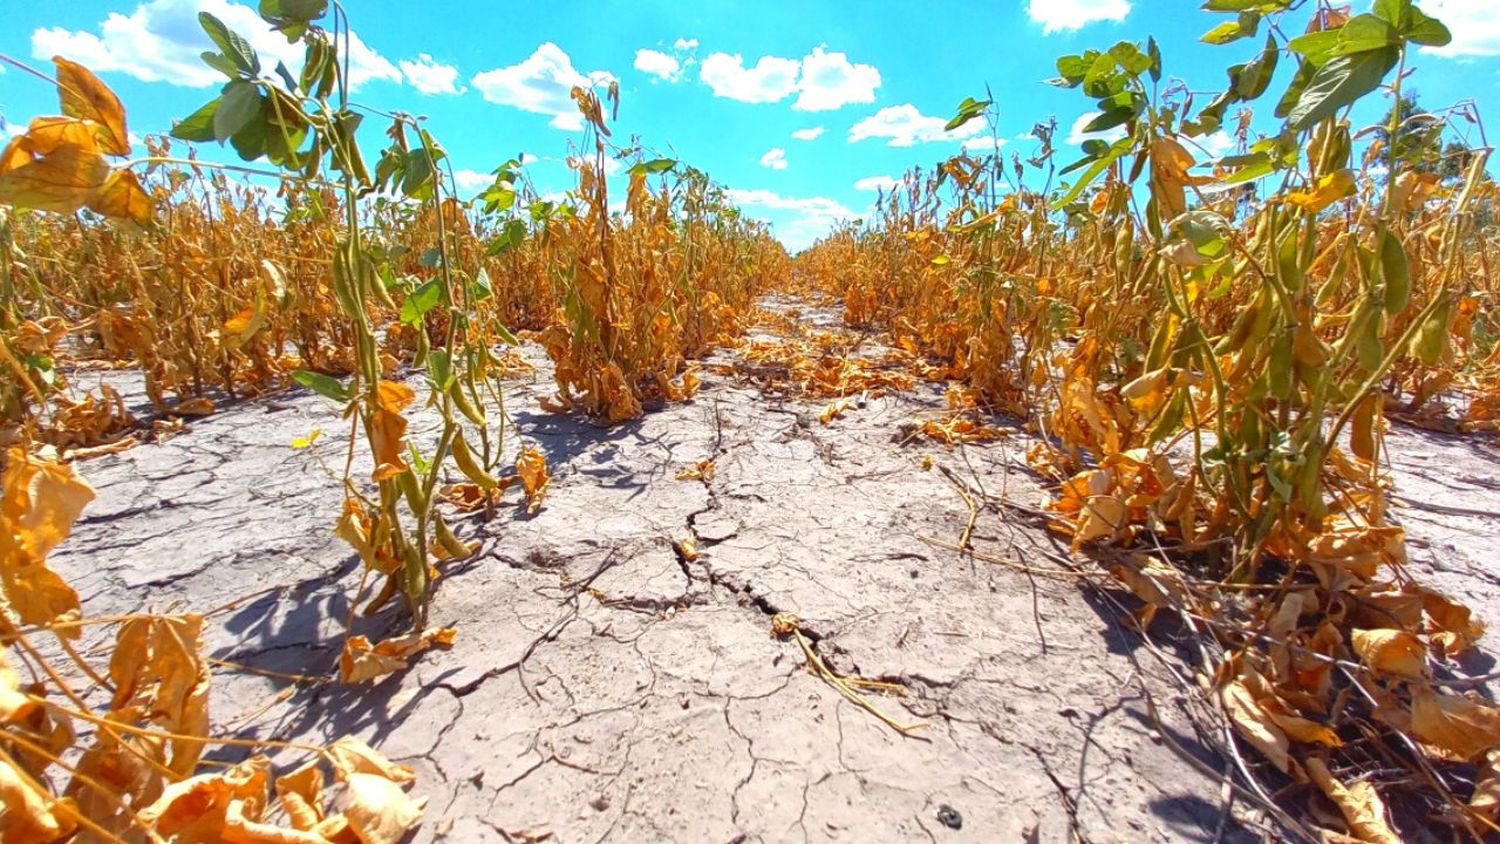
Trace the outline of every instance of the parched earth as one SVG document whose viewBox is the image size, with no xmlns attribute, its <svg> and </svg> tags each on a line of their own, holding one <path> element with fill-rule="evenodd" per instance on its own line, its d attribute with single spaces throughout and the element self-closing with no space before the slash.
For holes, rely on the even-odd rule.
<svg viewBox="0 0 1500 844">
<path fill-rule="evenodd" d="M 973 533 L 974 556 L 950 550 L 971 515 L 953 479 L 1032 505 L 1043 492 L 1024 466 L 1025 435 L 954 449 L 908 436 L 912 423 L 943 408 L 941 383 L 869 400 L 826 426 L 817 418 L 827 402 L 784 401 L 713 365 L 696 400 L 650 410 L 641 420 L 608 428 L 537 409 L 552 386 L 545 355 L 526 349 L 537 371 L 507 385 L 512 430 L 544 451 L 555 474 L 543 508 L 530 516 L 513 497 L 495 520 L 463 519 L 459 533 L 484 542 L 477 557 L 446 570 L 432 605 L 432 623 L 459 629 L 454 647 L 422 654 L 409 670 L 357 688 L 333 680 L 361 567 L 331 530 L 342 496 L 336 476 L 347 448 L 347 424 L 329 402 L 301 390 L 232 405 L 172 438 L 80 464 L 99 495 L 51 562 L 81 592 L 88 616 L 152 609 L 210 612 L 205 651 L 225 663 L 215 669 L 212 711 L 220 733 L 320 743 L 351 732 L 419 772 L 416 790 L 430 801 L 415 841 L 947 842 L 1259 840 L 1264 828 L 1220 787 L 1227 764 L 1187 718 L 1190 697 L 1097 593 L 1048 574 L 1055 541 L 1022 515 L 982 508 Z M 1415 570 L 1493 623 L 1500 619 L 1493 548 L 1500 537 L 1496 448 L 1469 440 L 1398 430 L 1388 439 Z M 899 684 L 904 695 L 870 693 L 871 703 L 898 722 L 926 724 L 904 736 L 806 670 L 802 645 L 770 634 L 773 615 L 796 613 L 811 646 L 836 672 Z M 394 613 L 356 621 L 356 632 L 389 636 L 400 624 Z M 717 466 L 712 480 L 678 480 L 677 473 L 711 457 Z M 436 419 L 430 412 L 413 419 L 413 436 L 430 443 Z M 325 432 L 309 452 L 289 445 L 315 427 Z M 834 313 L 809 308 L 798 319 L 836 324 Z M 675 550 L 683 539 L 696 541 L 697 560 Z"/>
</svg>

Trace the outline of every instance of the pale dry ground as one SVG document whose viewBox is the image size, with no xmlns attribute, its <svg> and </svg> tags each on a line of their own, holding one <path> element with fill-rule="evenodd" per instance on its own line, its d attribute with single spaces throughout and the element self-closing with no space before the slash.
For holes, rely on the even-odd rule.
<svg viewBox="0 0 1500 844">
<path fill-rule="evenodd" d="M 901 442 L 903 425 L 942 406 L 942 385 L 923 384 L 903 395 L 874 399 L 826 427 L 816 418 L 824 403 L 779 402 L 728 376 L 708 374 L 699 397 L 610 429 L 538 411 L 537 398 L 552 389 L 544 355 L 527 349 L 538 373 L 509 384 L 508 406 L 523 435 L 546 452 L 555 476 L 543 509 L 529 517 L 511 501 L 493 522 L 462 521 L 461 533 L 485 542 L 478 558 L 450 569 L 433 602 L 432 622 L 459 628 L 457 644 L 373 685 L 305 684 L 217 669 L 212 704 L 216 725 L 237 735 L 321 742 L 352 731 L 420 773 L 416 791 L 431 798 L 417 841 L 610 841 L 1064 841 L 1073 825 L 1088 842 L 1254 840 L 1237 812 L 1226 813 L 1217 776 L 1226 767 L 1183 717 L 1187 699 L 1110 609 L 1075 584 L 964 557 L 919 538 L 957 539 L 969 512 L 941 470 L 922 471 L 922 455 L 997 494 L 1034 505 L 1042 491 L 1023 464 L 1024 437 L 952 451 L 931 442 Z M 348 430 L 329 402 L 301 390 L 229 407 L 173 438 L 80 465 L 100 494 L 53 560 L 95 616 L 147 608 L 207 610 L 252 595 L 209 622 L 205 648 L 212 656 L 273 671 L 332 677 L 360 567 L 330 529 L 342 498 L 337 481 L 290 440 L 321 426 L 317 455 L 340 467 Z M 1475 442 L 1397 430 L 1390 441 L 1416 568 L 1492 622 L 1500 621 L 1493 552 L 1500 535 L 1496 450 Z M 772 613 L 794 612 L 836 670 L 901 683 L 907 695 L 872 699 L 895 718 L 929 725 L 904 738 L 806 671 L 800 646 L 769 635 Z M 1048 568 L 1053 539 L 1023 520 L 984 511 L 974 536 L 978 550 Z M 676 472 L 711 456 L 719 469 L 712 482 L 676 480 Z M 357 623 L 372 636 L 394 632 L 399 620 L 389 614 Z M 682 561 L 672 543 L 695 537 L 702 557 Z M 430 441 L 435 418 L 426 412 L 412 423 L 417 439 Z M 1142 684 L 1154 693 L 1161 724 L 1148 715 Z M 833 325 L 833 313 L 813 310 L 802 318 Z"/>
</svg>

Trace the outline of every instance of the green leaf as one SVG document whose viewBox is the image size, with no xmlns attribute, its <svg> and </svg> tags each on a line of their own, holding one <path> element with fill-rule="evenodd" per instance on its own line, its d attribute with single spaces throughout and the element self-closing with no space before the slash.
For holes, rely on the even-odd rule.
<svg viewBox="0 0 1500 844">
<path fill-rule="evenodd" d="M 1253 100 L 1261 96 L 1269 85 L 1278 63 L 1279 53 L 1274 37 L 1268 32 L 1266 38 L 1266 43 L 1260 56 L 1245 64 L 1241 69 L 1235 81 L 1234 90 L 1239 97 L 1245 100 Z"/>
<path fill-rule="evenodd" d="M 1221 45 L 1240 39 L 1254 36 L 1257 32 L 1260 19 L 1260 14 L 1252 11 L 1242 11 L 1235 20 L 1222 22 L 1203 35 L 1200 40 L 1210 44 Z"/>
<path fill-rule="evenodd" d="M 1328 30 L 1322 30 L 1301 35 L 1288 42 L 1288 48 L 1307 57 L 1316 64 L 1321 64 L 1338 44 L 1340 40 L 1340 28 Z"/>
<path fill-rule="evenodd" d="M 224 87 L 222 99 L 213 117 L 213 130 L 214 138 L 221 143 L 237 134 L 253 120 L 260 118 L 263 113 L 262 97 L 257 84 L 237 79 Z"/>
<path fill-rule="evenodd" d="M 1109 54 L 1126 73 L 1137 76 L 1151 68 L 1153 63 L 1152 58 L 1134 43 L 1127 41 L 1120 41 L 1110 48 Z"/>
<path fill-rule="evenodd" d="M 427 362 L 427 373 L 428 379 L 438 391 L 446 391 L 454 379 L 450 356 L 445 348 L 434 348 L 428 353 Z"/>
<path fill-rule="evenodd" d="M 475 278 L 468 287 L 470 298 L 477 303 L 491 298 L 493 294 L 493 287 L 486 269 L 480 268 Z"/>
<path fill-rule="evenodd" d="M 46 385 L 50 387 L 55 385 L 57 377 L 54 360 L 50 355 L 35 353 L 27 356 L 24 360 L 25 365 Z"/>
<path fill-rule="evenodd" d="M 1066 55 L 1058 57 L 1055 62 L 1057 68 L 1060 75 L 1056 78 L 1047 80 L 1047 84 L 1067 88 L 1074 88 L 1081 84 L 1089 70 L 1099 56 L 1098 50 L 1090 50 L 1080 55 Z"/>
<path fill-rule="evenodd" d="M 244 127 L 231 138 L 231 144 L 243 161 L 255 161 L 265 156 L 267 152 L 267 123 L 263 120 L 250 120 Z"/>
<path fill-rule="evenodd" d="M 678 162 L 673 159 L 660 158 L 635 164 L 627 171 L 632 175 L 664 173 L 674 168 Z"/>
<path fill-rule="evenodd" d="M 511 346 L 518 346 L 522 343 L 515 334 L 498 321 L 491 322 L 491 324 L 497 334 L 504 343 Z"/>
<path fill-rule="evenodd" d="M 1411 279 L 1409 262 L 1399 239 L 1388 230 L 1383 233 L 1380 245 L 1380 261 L 1385 284 L 1384 307 L 1387 314 L 1393 315 L 1405 308 L 1410 299 Z"/>
<path fill-rule="evenodd" d="M 1412 10 L 1412 0 L 1375 0 L 1373 8 L 1374 15 L 1394 26 L 1400 26 L 1408 19 Z"/>
<path fill-rule="evenodd" d="M 306 370 L 294 370 L 291 375 L 294 382 L 332 400 L 342 402 L 348 402 L 352 397 L 348 387 L 337 379 L 324 374 Z"/>
<path fill-rule="evenodd" d="M 401 190 L 407 197 L 415 197 L 427 187 L 432 180 L 433 172 L 428 154 L 424 149 L 418 148 L 412 150 L 407 154 Z"/>
<path fill-rule="evenodd" d="M 1069 190 L 1059 199 L 1053 202 L 1050 206 L 1052 210 L 1060 210 L 1071 202 L 1110 165 L 1128 152 L 1133 146 L 1131 139 L 1126 138 L 1114 143 L 1107 154 L 1094 160 L 1092 164 Z"/>
<path fill-rule="evenodd" d="M 1318 68 L 1310 61 L 1302 61 L 1282 97 L 1278 102 L 1274 111 L 1275 117 L 1285 119 L 1295 106 Z"/>
<path fill-rule="evenodd" d="M 1381 48 L 1398 44 L 1400 39 L 1396 29 L 1385 21 L 1373 15 L 1362 14 L 1352 18 L 1338 29 L 1339 39 L 1330 56 L 1347 55 Z"/>
<path fill-rule="evenodd" d="M 200 55 L 203 62 L 232 80 L 240 78 L 239 72 L 235 64 L 223 55 L 212 51 L 204 51 Z"/>
<path fill-rule="evenodd" d="M 329 5 L 328 0 L 260 0 L 258 11 L 263 18 L 274 19 L 278 22 L 287 21 L 306 23 L 322 18 L 326 13 Z"/>
<path fill-rule="evenodd" d="M 432 279 L 419 286 L 408 295 L 400 311 L 399 318 L 402 323 L 413 325 L 420 323 L 424 316 L 439 304 L 443 297 L 444 290 L 440 279 Z"/>
<path fill-rule="evenodd" d="M 949 120 L 945 126 L 945 131 L 951 131 L 982 115 L 985 109 L 991 104 L 991 100 L 978 101 L 970 97 L 960 103 L 954 117 Z"/>
<path fill-rule="evenodd" d="M 491 213 L 509 210 L 514 204 L 517 197 L 515 190 L 509 182 L 501 182 L 492 185 L 478 196 L 485 202 L 485 210 Z"/>
<path fill-rule="evenodd" d="M 1259 153 L 1247 157 L 1251 160 L 1224 179 L 1222 183 L 1228 185 L 1242 184 L 1265 176 L 1275 172 L 1275 165 L 1273 160 L 1268 154 Z"/>
<path fill-rule="evenodd" d="M 298 90 L 298 84 L 283 61 L 278 61 L 275 70 L 276 73 L 285 85 L 287 91 L 294 92 Z"/>
<path fill-rule="evenodd" d="M 1451 43 L 1452 37 L 1449 28 L 1440 21 L 1425 14 L 1420 9 L 1412 8 L 1410 24 L 1401 28 L 1401 34 L 1409 41 L 1427 46 L 1441 47 Z"/>
<path fill-rule="evenodd" d="M 214 122 L 215 113 L 222 101 L 222 96 L 207 103 L 186 118 L 175 123 L 170 133 L 172 137 L 191 142 L 204 142 L 215 140 L 214 129 Z"/>
<path fill-rule="evenodd" d="M 1093 119 L 1083 128 L 1083 133 L 1097 133 L 1112 129 L 1123 124 L 1137 115 L 1138 111 L 1134 108 L 1127 106 L 1111 106 Z"/>
<path fill-rule="evenodd" d="M 1335 57 L 1317 69 L 1289 115 L 1289 120 L 1293 129 L 1299 131 L 1305 130 L 1354 102 L 1377 87 L 1399 59 L 1400 51 L 1395 46 Z"/>
<path fill-rule="evenodd" d="M 216 17 L 206 12 L 200 12 L 198 18 L 200 25 L 223 54 L 246 76 L 253 77 L 260 74 L 260 64 L 257 54 L 246 39 L 229 29 Z"/>
</svg>

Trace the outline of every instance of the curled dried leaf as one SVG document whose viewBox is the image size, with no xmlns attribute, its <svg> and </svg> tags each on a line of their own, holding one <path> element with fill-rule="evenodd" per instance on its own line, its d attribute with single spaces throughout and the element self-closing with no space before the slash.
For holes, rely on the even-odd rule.
<svg viewBox="0 0 1500 844">
<path fill-rule="evenodd" d="M 1372 630 L 1355 629 L 1351 634 L 1353 649 L 1363 663 L 1378 673 L 1389 674 L 1410 678 L 1420 678 L 1426 676 L 1426 646 L 1413 634 L 1403 630 L 1383 628 Z"/>
<path fill-rule="evenodd" d="M 539 509 L 551 479 L 545 455 L 538 449 L 532 446 L 527 446 L 516 459 L 517 473 L 521 480 L 528 504 L 528 512 L 533 513 Z"/>
<path fill-rule="evenodd" d="M 1342 783 L 1332 775 L 1323 761 L 1317 758 L 1308 758 L 1304 764 L 1310 777 L 1338 808 L 1348 824 L 1350 834 L 1359 841 L 1368 844 L 1401 844 L 1401 839 L 1387 821 L 1386 807 L 1373 785 L 1365 780 L 1348 784 Z"/>
</svg>

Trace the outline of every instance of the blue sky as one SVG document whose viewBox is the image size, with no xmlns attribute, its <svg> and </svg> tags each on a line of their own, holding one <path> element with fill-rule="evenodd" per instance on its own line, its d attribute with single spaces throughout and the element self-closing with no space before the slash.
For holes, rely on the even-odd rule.
<svg viewBox="0 0 1500 844">
<path fill-rule="evenodd" d="M 463 191 L 475 191 L 491 168 L 525 151 L 534 183 L 546 192 L 573 186 L 563 158 L 583 137 L 567 89 L 584 80 L 618 79 L 623 96 L 615 139 L 631 138 L 704 169 L 728 188 L 749 214 L 769 220 L 791 248 L 803 247 L 839 219 L 864 215 L 876 195 L 873 190 L 913 165 L 927 166 L 958 151 L 977 121 L 955 136 L 941 131 L 957 102 L 990 86 L 1001 109 L 999 132 L 1010 150 L 1030 154 L 1035 144 L 1022 137 L 1034 122 L 1057 116 L 1062 164 L 1074 158 L 1075 127 L 1091 105 L 1081 94 L 1044 85 L 1057 55 L 1155 35 L 1163 49 L 1166 74 L 1186 80 L 1203 105 L 1224 82 L 1224 67 L 1255 55 L 1259 39 L 1212 48 L 1197 38 L 1224 17 L 1202 12 L 1189 0 L 994 0 L 960 3 L 680 0 L 519 3 L 403 3 L 345 0 L 358 41 L 353 56 L 359 103 L 423 115 L 460 170 Z M 208 45 L 195 16 L 206 9 L 249 37 L 265 56 L 296 55 L 253 14 L 254 0 L 71 0 L 65 4 L 5 1 L 0 51 L 45 70 L 58 52 L 91 67 L 123 97 L 134 134 L 162 131 L 212 97 L 223 80 L 197 58 Z M 1500 2 L 1494 0 L 1426 0 L 1418 5 L 1449 23 L 1456 39 L 1447 49 L 1419 54 L 1413 84 L 1430 110 L 1472 96 L 1483 114 L 1500 99 Z M 33 116 L 56 111 L 55 94 L 42 82 L 13 68 L 0 74 L 0 112 L 16 131 Z M 1291 72 L 1284 62 L 1255 126 L 1273 128 L 1269 111 Z M 205 148 L 204 158 L 233 161 L 232 153 Z M 1227 137 L 1208 140 L 1211 153 L 1225 150 Z"/>
</svg>

